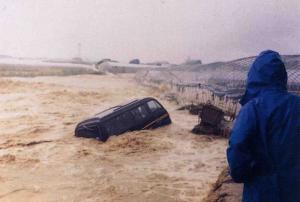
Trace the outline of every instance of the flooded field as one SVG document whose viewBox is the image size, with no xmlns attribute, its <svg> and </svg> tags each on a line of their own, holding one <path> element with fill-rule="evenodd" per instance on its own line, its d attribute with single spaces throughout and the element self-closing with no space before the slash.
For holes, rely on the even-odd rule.
<svg viewBox="0 0 300 202">
<path fill-rule="evenodd" d="M 225 165 L 225 151 L 227 140 L 194 135 L 189 132 L 197 122 L 197 117 L 189 115 L 186 111 L 176 111 L 179 106 L 162 99 L 162 92 L 141 86 L 136 83 L 131 75 L 81 75 L 79 76 L 23 78 L 0 78 L 0 87 L 0 201 L 6 201 L 171 201 L 201 201 L 205 196 Z M 151 131 L 145 131 L 131 132 L 121 136 L 110 138 L 105 144 L 93 139 L 74 138 L 74 128 L 79 121 L 107 108 L 129 100 L 147 96 L 157 97 L 169 112 L 173 121 L 171 125 Z"/>
</svg>

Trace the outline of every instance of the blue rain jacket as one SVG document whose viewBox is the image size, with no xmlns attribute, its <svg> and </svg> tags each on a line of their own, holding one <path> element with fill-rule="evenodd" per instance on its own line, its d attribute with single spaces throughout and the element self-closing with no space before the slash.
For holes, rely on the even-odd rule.
<svg viewBox="0 0 300 202">
<path fill-rule="evenodd" d="M 227 157 L 230 169 L 230 173 L 234 181 L 244 183 L 243 202 L 296 202 L 300 201 L 300 98 L 287 92 L 287 75 L 284 64 L 279 54 L 273 51 L 263 51 L 256 59 L 252 65 L 248 74 L 246 91 L 240 102 L 242 107 L 234 125 L 229 142 L 229 146 L 227 150 Z"/>
</svg>

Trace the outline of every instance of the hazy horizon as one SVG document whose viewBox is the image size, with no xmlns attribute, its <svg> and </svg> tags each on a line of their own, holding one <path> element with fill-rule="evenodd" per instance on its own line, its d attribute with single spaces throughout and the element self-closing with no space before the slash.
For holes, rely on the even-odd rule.
<svg viewBox="0 0 300 202">
<path fill-rule="evenodd" d="M 103 58 L 110 58 L 126 62 L 137 57 L 143 62 L 148 62 L 160 60 L 165 60 L 175 63 L 183 62 L 187 58 L 200 59 L 205 63 L 229 60 L 256 55 L 261 51 L 267 49 L 273 49 L 278 51 L 282 54 L 300 54 L 300 48 L 297 43 L 300 39 L 300 3 L 296 0 L 282 1 L 284 0 L 249 1 L 243 0 L 239 1 L 229 0 L 225 1 L 219 0 L 208 1 L 200 0 L 186 0 L 182 1 L 168 0 L 155 0 L 151 1 L 135 0 L 98 0 L 47 0 L 43 1 L 33 0 L 20 1 L 16 0 L 8 1 L 0 0 L 0 55 L 8 55 L 22 57 L 70 58 L 78 57 L 78 44 L 81 44 L 81 57 L 92 60 L 99 60 Z"/>
</svg>

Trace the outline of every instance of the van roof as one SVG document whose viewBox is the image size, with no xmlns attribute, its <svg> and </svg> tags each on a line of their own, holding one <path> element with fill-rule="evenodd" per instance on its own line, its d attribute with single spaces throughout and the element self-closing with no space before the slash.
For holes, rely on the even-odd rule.
<svg viewBox="0 0 300 202">
<path fill-rule="evenodd" d="M 157 101 L 157 100 L 151 97 L 145 97 L 147 98 L 139 99 L 132 100 L 123 104 L 118 105 L 105 110 L 101 112 L 96 114 L 95 116 L 100 119 L 105 117 L 109 115 L 114 112 L 121 110 L 119 109 L 124 109 L 124 107 L 134 107 L 134 105 L 138 103 L 142 104 L 148 101 L 153 100 Z"/>
</svg>

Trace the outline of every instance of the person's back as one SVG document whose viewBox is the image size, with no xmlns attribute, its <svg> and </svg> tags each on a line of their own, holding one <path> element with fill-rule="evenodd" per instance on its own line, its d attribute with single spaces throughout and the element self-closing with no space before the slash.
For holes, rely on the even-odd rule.
<svg viewBox="0 0 300 202">
<path fill-rule="evenodd" d="M 279 201 L 300 201 L 300 98 L 287 92 L 286 88 L 287 76 L 284 65 L 278 53 L 271 51 L 266 51 L 260 54 L 252 66 L 248 75 L 247 88 L 246 92 L 241 102 L 243 106 L 233 129 L 230 140 L 230 145 L 227 152 L 231 175 L 235 181 L 244 183 L 244 194 L 243 201 L 262 201 L 266 202 L 270 201 L 274 202 Z"/>
</svg>

